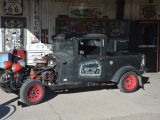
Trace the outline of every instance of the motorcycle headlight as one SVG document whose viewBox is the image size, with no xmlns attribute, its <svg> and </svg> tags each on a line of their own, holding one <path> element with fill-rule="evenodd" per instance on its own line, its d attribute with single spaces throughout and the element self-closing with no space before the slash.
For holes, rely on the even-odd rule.
<svg viewBox="0 0 160 120">
<path fill-rule="evenodd" d="M 12 70 L 14 73 L 15 69 L 15 66 L 13 64 L 12 66 Z"/>
<path fill-rule="evenodd" d="M 12 67 L 12 71 L 15 72 L 19 72 L 22 68 L 22 66 L 18 64 L 13 64 Z"/>
<path fill-rule="evenodd" d="M 143 55 L 142 56 L 141 66 L 144 67 L 146 63 L 146 57 L 147 56 Z"/>
<path fill-rule="evenodd" d="M 4 61 L 3 64 L 4 69 L 8 69 L 12 67 L 12 63 L 8 61 Z"/>
</svg>

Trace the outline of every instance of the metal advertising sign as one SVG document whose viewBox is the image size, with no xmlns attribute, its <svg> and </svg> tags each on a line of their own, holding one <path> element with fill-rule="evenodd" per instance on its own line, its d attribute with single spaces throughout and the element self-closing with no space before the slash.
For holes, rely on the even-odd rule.
<svg viewBox="0 0 160 120">
<path fill-rule="evenodd" d="M 5 8 L 5 12 L 4 10 L 5 15 L 22 15 L 23 13 L 23 5 L 22 0 L 5 0 L 4 4 Z"/>
<path fill-rule="evenodd" d="M 140 13 L 141 11 L 140 18 L 142 20 L 156 20 L 157 10 L 157 6 L 155 5 L 147 5 L 149 6 L 145 5 L 141 5 L 141 9 Z"/>
<path fill-rule="evenodd" d="M 72 18 L 103 18 L 103 9 L 100 7 L 85 7 L 73 6 L 69 6 L 69 17 Z"/>
<path fill-rule="evenodd" d="M 39 40 L 40 36 L 39 38 L 40 26 L 39 14 L 40 14 L 39 8 L 40 4 L 40 0 L 32 0 L 32 6 L 31 4 L 32 8 L 32 21 L 31 19 L 32 27 L 32 31 L 31 29 L 32 33 L 32 42 L 39 42 Z"/>
</svg>

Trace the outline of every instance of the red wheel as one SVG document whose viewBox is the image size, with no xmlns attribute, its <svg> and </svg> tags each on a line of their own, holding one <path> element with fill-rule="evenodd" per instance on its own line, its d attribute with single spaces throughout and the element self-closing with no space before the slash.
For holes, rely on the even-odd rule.
<svg viewBox="0 0 160 120">
<path fill-rule="evenodd" d="M 129 75 L 125 78 L 124 85 L 127 90 L 131 90 L 135 88 L 136 84 L 137 80 L 136 82 L 136 77 L 133 75 Z"/>
<path fill-rule="evenodd" d="M 42 94 L 42 88 L 38 85 L 34 85 L 30 87 L 27 92 L 27 97 L 31 102 L 35 102 L 39 100 L 41 98 Z"/>
<path fill-rule="evenodd" d="M 136 73 L 134 72 L 128 72 L 124 74 L 121 78 L 118 84 L 117 85 L 119 89 L 123 92 L 130 93 L 136 91 L 136 90 L 138 87 L 138 78 Z"/>
<path fill-rule="evenodd" d="M 22 101 L 28 105 L 34 105 L 40 103 L 43 99 L 45 94 L 45 90 L 44 86 L 40 81 L 34 80 L 30 80 L 26 82 L 22 85 L 22 86 L 20 90 L 20 97 Z"/>
</svg>

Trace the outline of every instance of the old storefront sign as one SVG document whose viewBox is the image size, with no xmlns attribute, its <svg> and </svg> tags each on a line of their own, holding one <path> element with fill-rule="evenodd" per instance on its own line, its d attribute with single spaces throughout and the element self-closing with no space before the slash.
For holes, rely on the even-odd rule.
<svg viewBox="0 0 160 120">
<path fill-rule="evenodd" d="M 39 8 L 40 0 L 32 0 L 32 9 L 31 7 L 32 11 L 32 21 L 31 19 L 32 27 L 31 31 L 32 33 L 32 42 L 39 42 L 39 35 L 40 28 L 39 24 L 40 26 L 39 22 L 40 23 L 39 19 L 39 15 L 40 13 Z"/>
<path fill-rule="evenodd" d="M 141 9 L 140 13 L 141 11 L 140 18 L 142 20 L 156 20 L 157 10 L 157 6 L 155 5 L 141 5 Z"/>
<path fill-rule="evenodd" d="M 100 34 L 106 34 L 106 21 L 100 21 L 82 20 L 84 21 L 80 20 L 71 20 L 67 19 L 69 20 L 60 20 L 59 23 L 58 33 L 61 34 L 91 34 L 95 33 Z"/>
<path fill-rule="evenodd" d="M 77 31 L 83 29 L 83 31 L 87 31 L 92 30 L 92 26 L 86 25 L 74 25 L 74 30 Z"/>
<path fill-rule="evenodd" d="M 23 13 L 23 7 L 22 0 L 5 0 L 4 4 L 5 8 L 5 12 L 4 10 L 5 15 L 22 15 Z"/>
<path fill-rule="evenodd" d="M 72 18 L 103 18 L 103 9 L 100 7 L 85 7 L 73 6 L 69 6 L 69 17 Z"/>
</svg>

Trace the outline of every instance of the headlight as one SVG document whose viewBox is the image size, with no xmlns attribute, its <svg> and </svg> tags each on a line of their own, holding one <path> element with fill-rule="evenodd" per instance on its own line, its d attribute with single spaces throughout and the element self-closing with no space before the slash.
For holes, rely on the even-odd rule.
<svg viewBox="0 0 160 120">
<path fill-rule="evenodd" d="M 143 55 L 142 56 L 141 66 L 144 67 L 146 63 L 146 57 L 147 56 Z"/>
<path fill-rule="evenodd" d="M 8 69 L 12 67 L 12 63 L 8 61 L 4 61 L 3 64 L 4 69 Z"/>
<path fill-rule="evenodd" d="M 53 55 L 53 59 L 52 57 L 53 61 L 53 62 L 57 62 L 57 60 L 56 56 Z"/>
<path fill-rule="evenodd" d="M 54 61 L 50 61 L 49 64 L 52 65 L 53 65 Z"/>
<path fill-rule="evenodd" d="M 13 64 L 12 67 L 12 71 L 15 72 L 19 72 L 22 68 L 22 66 L 18 64 Z"/>
</svg>

